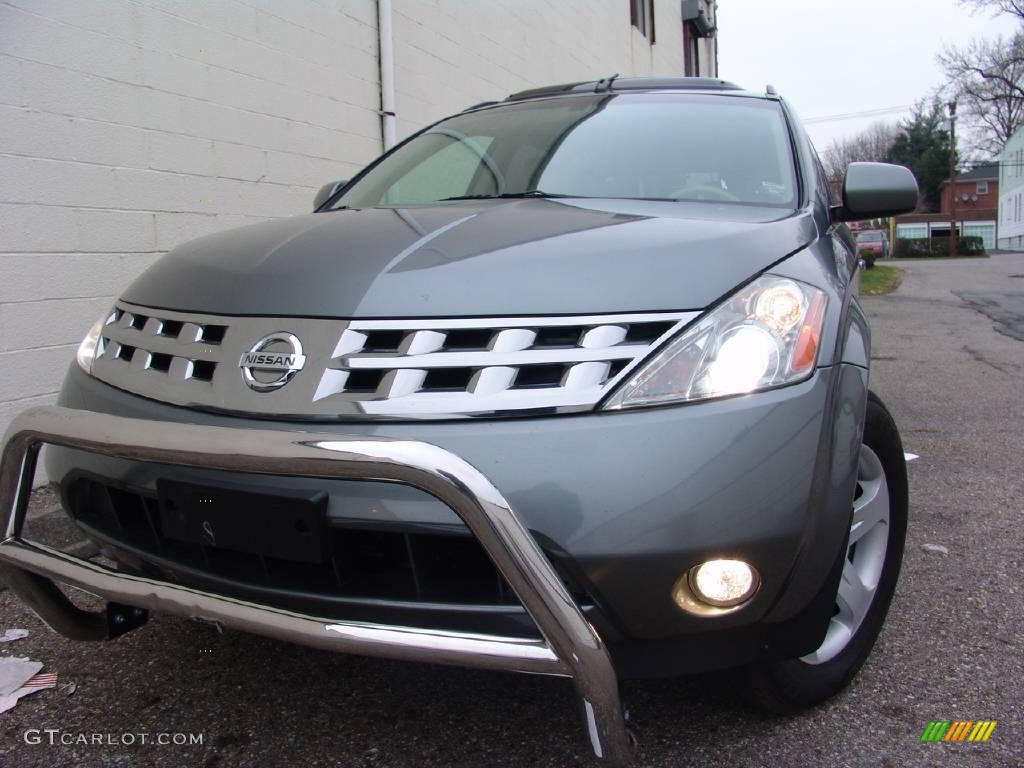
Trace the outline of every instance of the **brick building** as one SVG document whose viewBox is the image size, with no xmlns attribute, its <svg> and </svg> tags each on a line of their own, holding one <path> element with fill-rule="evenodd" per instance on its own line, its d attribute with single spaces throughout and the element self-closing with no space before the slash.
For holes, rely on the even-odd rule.
<svg viewBox="0 0 1024 768">
<path fill-rule="evenodd" d="M 958 235 L 981 237 L 985 249 L 990 250 L 996 247 L 998 234 L 997 211 L 999 196 L 999 164 L 992 163 L 978 166 L 968 171 L 958 174 L 952 187 L 954 193 L 951 199 L 951 184 L 947 181 L 940 186 L 940 212 L 931 214 L 912 213 L 896 217 L 895 234 L 898 239 L 926 239 L 949 236 L 951 219 L 955 217 Z"/>
<path fill-rule="evenodd" d="M 956 212 L 967 211 L 995 211 L 998 206 L 999 192 L 999 163 L 992 163 L 984 165 L 980 165 L 968 171 L 957 175 L 953 186 L 954 200 L 950 201 L 950 185 L 948 181 L 943 183 L 940 188 L 940 212 L 948 215 L 955 208 Z"/>
<path fill-rule="evenodd" d="M 78 342 L 118 290 L 165 251 L 186 240 L 230 227 L 308 211 L 318 186 L 351 175 L 383 150 L 381 53 L 389 22 L 394 78 L 394 130 L 398 140 L 446 114 L 532 86 L 616 74 L 717 74 L 714 1 L 702 0 L 392 0 L 219 2 L 102 0 L 84 3 L 55 0 L 10 0 L 0 6 L 0 380 L 0 430 L 23 408 L 52 401 Z"/>
</svg>

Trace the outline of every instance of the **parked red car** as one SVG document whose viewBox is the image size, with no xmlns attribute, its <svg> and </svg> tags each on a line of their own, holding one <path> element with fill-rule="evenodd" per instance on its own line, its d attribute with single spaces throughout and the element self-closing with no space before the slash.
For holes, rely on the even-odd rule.
<svg viewBox="0 0 1024 768">
<path fill-rule="evenodd" d="M 865 260 L 867 267 L 871 268 L 877 258 L 887 258 L 890 254 L 889 242 L 887 233 L 880 230 L 858 232 L 856 236 L 857 251 L 859 256 Z"/>
</svg>

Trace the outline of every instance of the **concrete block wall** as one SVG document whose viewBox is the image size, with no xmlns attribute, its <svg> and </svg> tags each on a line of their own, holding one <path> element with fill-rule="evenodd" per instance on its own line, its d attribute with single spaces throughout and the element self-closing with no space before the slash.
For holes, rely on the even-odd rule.
<svg viewBox="0 0 1024 768">
<path fill-rule="evenodd" d="M 316 188 L 329 181 L 349 177 L 381 152 L 376 0 L 90 0 L 4 0 L 0 5 L 0 433 L 16 413 L 32 405 L 52 402 L 81 337 L 123 287 L 161 254 L 190 238 L 244 224 L 308 211 Z M 401 137 L 451 112 L 531 86 L 614 74 L 682 73 L 683 59 L 679 2 L 656 0 L 657 44 L 653 46 L 630 24 L 627 0 L 393 0 L 398 131 Z"/>
<path fill-rule="evenodd" d="M 426 124 L 480 102 L 502 98 L 515 91 L 541 85 L 615 75 L 682 74 L 684 69 L 681 5 L 674 0 L 654 0 L 656 39 L 654 46 L 630 23 L 630 6 L 628 0 L 489 0 L 469 3 L 464 0 L 393 0 L 397 130 L 400 139 Z"/>
<path fill-rule="evenodd" d="M 52 401 L 81 336 L 129 281 L 167 249 L 196 236 L 252 222 L 309 211 L 316 188 L 330 180 L 349 176 L 381 151 L 375 2 L 368 0 L 321 3 L 305 0 L 265 3 L 229 0 L 215 2 L 103 0 L 83 3 L 60 0 L 6 0 L 0 7 L 0 431 L 25 407 Z"/>
</svg>

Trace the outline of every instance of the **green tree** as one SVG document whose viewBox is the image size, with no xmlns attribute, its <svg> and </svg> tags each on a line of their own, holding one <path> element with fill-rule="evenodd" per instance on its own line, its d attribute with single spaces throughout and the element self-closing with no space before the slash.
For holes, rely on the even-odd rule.
<svg viewBox="0 0 1024 768">
<path fill-rule="evenodd" d="M 916 105 L 911 116 L 900 123 L 899 131 L 888 154 L 888 161 L 905 166 L 912 171 L 917 179 L 920 193 L 919 211 L 938 211 L 940 207 L 939 188 L 942 182 L 948 179 L 949 169 L 950 134 L 944 105 L 936 98 L 930 102 L 922 101 Z"/>
</svg>

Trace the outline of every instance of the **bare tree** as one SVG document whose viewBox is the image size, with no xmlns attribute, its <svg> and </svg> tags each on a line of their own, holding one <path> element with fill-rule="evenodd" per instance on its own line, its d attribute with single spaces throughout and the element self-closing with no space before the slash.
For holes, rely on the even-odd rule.
<svg viewBox="0 0 1024 768">
<path fill-rule="evenodd" d="M 960 4 L 968 6 L 977 11 L 990 11 L 995 15 L 1003 14 L 1012 15 L 1024 22 L 1024 0 L 960 0 Z"/>
<path fill-rule="evenodd" d="M 822 156 L 822 161 L 830 182 L 834 184 L 840 183 L 848 165 L 853 162 L 885 162 L 900 130 L 896 124 L 883 122 L 876 122 L 860 133 L 835 140 L 827 147 Z"/>
<path fill-rule="evenodd" d="M 938 57 L 949 81 L 949 94 L 957 100 L 967 153 L 990 157 L 996 156 L 1013 133 L 1024 124 L 1024 32 L 1019 32 L 1009 40 L 998 38 L 994 41 L 974 40 L 963 48 L 951 47 Z"/>
<path fill-rule="evenodd" d="M 1015 16 L 1023 25 L 1012 37 L 990 40 L 974 40 L 962 47 L 950 46 L 938 57 L 948 79 L 947 94 L 958 102 L 966 153 L 983 159 L 996 156 L 1013 133 L 1024 124 L 1024 0 L 962 0 L 962 4 L 968 5 L 977 10 L 987 10 Z"/>
</svg>

